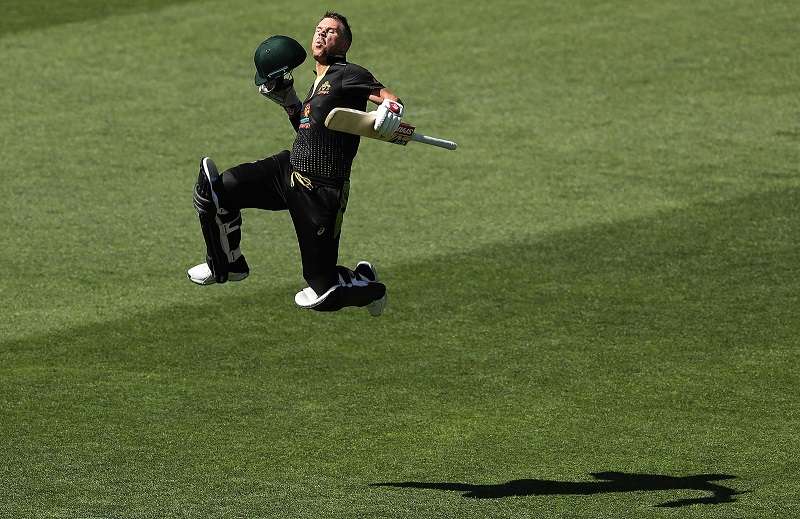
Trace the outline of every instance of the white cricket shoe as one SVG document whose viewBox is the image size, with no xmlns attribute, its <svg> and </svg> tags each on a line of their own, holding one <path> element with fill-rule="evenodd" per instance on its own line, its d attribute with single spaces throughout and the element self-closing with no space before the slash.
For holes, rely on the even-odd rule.
<svg viewBox="0 0 800 519">
<path fill-rule="evenodd" d="M 190 281 L 199 285 L 208 285 L 215 284 L 216 280 L 208 264 L 204 262 L 193 267 L 187 271 L 187 276 Z M 249 276 L 249 270 L 241 272 L 237 272 L 229 271 L 228 276 L 228 281 L 240 281 Z"/>
<path fill-rule="evenodd" d="M 366 261 L 360 261 L 355 267 L 354 272 L 358 278 L 360 278 L 366 281 L 377 282 L 379 281 L 377 272 L 373 265 Z M 384 296 L 366 305 L 366 307 L 371 316 L 377 317 L 382 314 L 387 304 L 387 294 L 385 291 Z"/>
</svg>

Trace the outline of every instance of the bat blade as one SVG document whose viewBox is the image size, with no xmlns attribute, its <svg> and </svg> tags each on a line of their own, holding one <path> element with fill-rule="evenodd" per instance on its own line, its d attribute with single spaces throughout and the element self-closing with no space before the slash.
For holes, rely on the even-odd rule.
<svg viewBox="0 0 800 519">
<path fill-rule="evenodd" d="M 402 121 L 396 132 L 387 138 L 383 138 L 374 130 L 375 114 L 347 108 L 335 108 L 326 116 L 325 125 L 329 129 L 401 145 L 405 145 L 412 140 L 449 149 L 456 149 L 455 142 L 415 134 L 416 127 Z"/>
<path fill-rule="evenodd" d="M 370 113 L 348 108 L 334 108 L 327 116 L 325 122 L 325 126 L 333 130 L 379 140 L 391 140 L 382 138 L 374 129 L 375 115 Z"/>
</svg>

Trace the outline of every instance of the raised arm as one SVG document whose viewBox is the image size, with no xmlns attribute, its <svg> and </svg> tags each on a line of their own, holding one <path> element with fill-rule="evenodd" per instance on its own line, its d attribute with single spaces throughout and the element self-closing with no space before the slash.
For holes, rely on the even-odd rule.
<svg viewBox="0 0 800 519">
<path fill-rule="evenodd" d="M 282 79 L 277 81 L 273 80 L 257 88 L 260 94 L 283 107 L 293 128 L 298 131 L 301 115 L 300 116 L 301 103 L 293 87 L 293 79 L 288 80 Z"/>
</svg>

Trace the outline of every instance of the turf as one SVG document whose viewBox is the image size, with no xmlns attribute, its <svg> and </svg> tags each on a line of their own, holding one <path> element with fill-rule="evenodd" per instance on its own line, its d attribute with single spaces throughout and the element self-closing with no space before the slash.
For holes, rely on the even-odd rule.
<svg viewBox="0 0 800 519">
<path fill-rule="evenodd" d="M 356 163 L 341 252 L 342 263 L 374 260 L 391 291 L 388 312 L 378 320 L 354 309 L 327 316 L 294 309 L 291 296 L 302 286 L 297 248 L 288 215 L 246 211 L 243 247 L 254 273 L 245 282 L 201 289 L 186 282 L 184 271 L 203 255 L 191 194 L 198 158 L 208 153 L 223 167 L 269 155 L 291 144 L 292 133 L 278 109 L 259 98 L 252 84 L 252 51 L 265 34 L 284 33 L 306 42 L 320 12 L 314 2 L 236 2 L 55 3 L 35 9 L 3 4 L 0 50 L 2 196 L 6 228 L 2 238 L 0 292 L 0 517 L 294 517 L 300 518 L 789 517 L 800 514 L 800 407 L 798 403 L 800 128 L 795 42 L 800 13 L 792 2 L 406 2 L 390 8 L 358 2 L 340 8 L 350 18 L 356 40 L 349 59 L 366 66 L 405 99 L 408 119 L 425 131 L 460 142 L 458 152 L 364 141 Z M 312 78 L 307 64 L 297 82 Z"/>
</svg>

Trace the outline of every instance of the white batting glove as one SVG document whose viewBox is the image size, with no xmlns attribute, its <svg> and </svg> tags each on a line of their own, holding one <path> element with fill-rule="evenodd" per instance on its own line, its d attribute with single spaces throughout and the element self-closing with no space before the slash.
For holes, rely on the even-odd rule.
<svg viewBox="0 0 800 519">
<path fill-rule="evenodd" d="M 293 79 L 286 80 L 282 78 L 277 80 L 271 80 L 266 83 L 258 87 L 259 93 L 265 97 L 285 108 L 292 107 L 300 103 L 300 101 L 293 87 Z"/>
<path fill-rule="evenodd" d="M 388 138 L 393 135 L 398 128 L 400 124 L 404 109 L 402 104 L 395 101 L 384 99 L 375 112 L 375 119 L 374 128 L 382 138 Z"/>
</svg>

